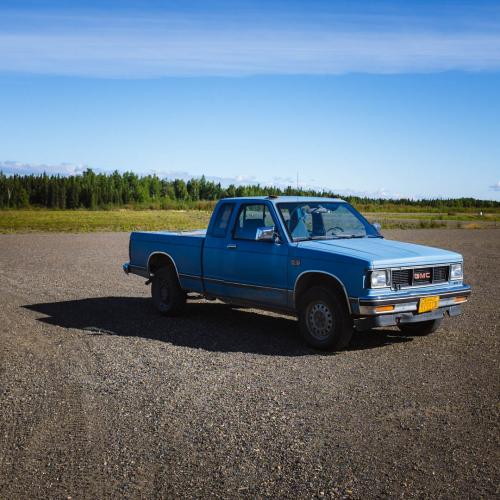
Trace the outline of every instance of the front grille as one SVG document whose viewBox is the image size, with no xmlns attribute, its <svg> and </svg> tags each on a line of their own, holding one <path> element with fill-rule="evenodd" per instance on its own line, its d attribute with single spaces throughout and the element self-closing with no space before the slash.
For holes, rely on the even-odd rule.
<svg viewBox="0 0 500 500">
<path fill-rule="evenodd" d="M 400 270 L 392 270 L 392 285 L 396 288 L 400 287 L 409 286 L 411 282 L 412 269 L 404 269 Z"/>
<path fill-rule="evenodd" d="M 420 268 L 400 269 L 392 270 L 391 275 L 391 283 L 392 287 L 397 289 L 407 287 L 430 284 L 441 283 L 447 282 L 449 278 L 449 266 L 437 266 L 439 267 L 427 268 Z"/>
<path fill-rule="evenodd" d="M 434 268 L 433 275 L 433 283 L 443 282 L 447 282 L 449 278 L 449 266 L 440 266 L 442 267 L 438 267 Z"/>
</svg>

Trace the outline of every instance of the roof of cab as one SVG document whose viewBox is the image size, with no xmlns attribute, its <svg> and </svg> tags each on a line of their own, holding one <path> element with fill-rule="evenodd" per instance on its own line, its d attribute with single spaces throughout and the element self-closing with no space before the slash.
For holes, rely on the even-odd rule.
<svg viewBox="0 0 500 500">
<path fill-rule="evenodd" d="M 274 203 L 291 202 L 341 202 L 346 203 L 344 200 L 337 198 L 320 197 L 298 196 L 278 196 L 271 195 L 267 196 L 257 196 L 241 197 L 225 198 L 220 201 L 233 201 L 237 202 L 244 201 L 259 201 L 266 200 L 270 201 Z"/>
</svg>

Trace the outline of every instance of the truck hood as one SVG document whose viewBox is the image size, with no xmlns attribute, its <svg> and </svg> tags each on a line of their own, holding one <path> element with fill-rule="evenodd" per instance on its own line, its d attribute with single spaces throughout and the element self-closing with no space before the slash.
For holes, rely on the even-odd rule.
<svg viewBox="0 0 500 500">
<path fill-rule="evenodd" d="M 463 260 L 461 254 L 437 248 L 392 240 L 377 238 L 358 238 L 356 239 L 319 240 L 299 242 L 297 248 L 331 254 L 335 254 L 367 261 L 370 266 L 375 268 L 443 264 L 453 262 L 459 262 Z"/>
</svg>

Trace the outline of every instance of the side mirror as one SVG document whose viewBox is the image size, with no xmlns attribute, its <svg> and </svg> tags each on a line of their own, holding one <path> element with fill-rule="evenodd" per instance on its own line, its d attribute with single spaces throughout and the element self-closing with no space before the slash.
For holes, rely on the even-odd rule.
<svg viewBox="0 0 500 500">
<path fill-rule="evenodd" d="M 255 240 L 258 241 L 265 241 L 274 242 L 276 237 L 276 233 L 275 228 L 274 226 L 263 226 L 265 227 L 261 227 L 257 228 Z"/>
<path fill-rule="evenodd" d="M 381 224 L 379 222 L 375 222 L 372 224 L 375 229 L 378 233 L 380 233 L 382 228 Z"/>
</svg>

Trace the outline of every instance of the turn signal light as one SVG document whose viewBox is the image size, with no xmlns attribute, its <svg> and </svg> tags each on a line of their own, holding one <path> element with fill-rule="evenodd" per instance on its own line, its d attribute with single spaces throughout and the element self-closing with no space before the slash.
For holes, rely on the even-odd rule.
<svg viewBox="0 0 500 500">
<path fill-rule="evenodd" d="M 384 305 L 382 306 L 376 306 L 375 308 L 375 312 L 377 313 L 390 312 L 394 310 L 395 306 L 393 305 Z"/>
<path fill-rule="evenodd" d="M 455 297 L 454 302 L 457 303 L 462 303 L 467 301 L 467 297 L 461 296 L 457 297 Z"/>
</svg>

